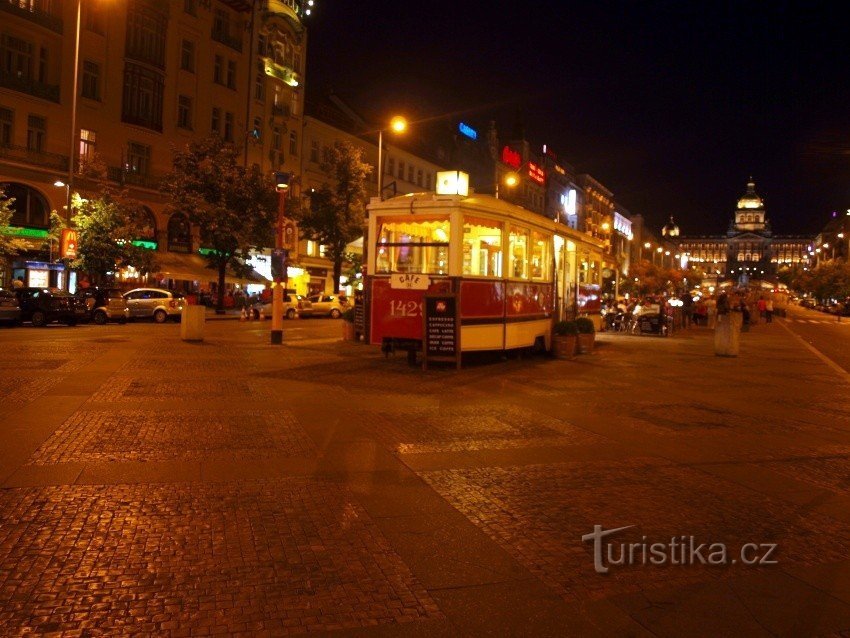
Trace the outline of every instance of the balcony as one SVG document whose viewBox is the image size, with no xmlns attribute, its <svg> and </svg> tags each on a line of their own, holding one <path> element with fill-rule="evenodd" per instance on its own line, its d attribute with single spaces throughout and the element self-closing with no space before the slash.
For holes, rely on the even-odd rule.
<svg viewBox="0 0 850 638">
<path fill-rule="evenodd" d="M 42 9 L 36 7 L 28 8 L 22 7 L 19 0 L 0 0 L 0 10 L 28 20 L 42 26 L 59 34 L 63 34 L 63 23 L 62 19 Z"/>
<path fill-rule="evenodd" d="M 154 190 L 159 190 L 163 176 L 141 174 L 128 171 L 120 166 L 109 166 L 107 169 L 107 176 L 109 180 L 117 183 L 123 186 L 134 186 Z"/>
<path fill-rule="evenodd" d="M 291 109 L 289 105 L 283 104 L 274 104 L 272 107 L 272 115 L 279 117 L 287 118 L 291 116 Z"/>
<path fill-rule="evenodd" d="M 58 85 L 51 85 L 34 80 L 34 79 L 0 70 L 0 87 L 9 89 L 28 94 L 43 99 L 57 103 L 59 103 L 60 90 Z"/>
<path fill-rule="evenodd" d="M 22 146 L 0 146 L 0 159 L 7 161 L 23 163 L 53 170 L 64 173 L 68 171 L 68 157 L 60 154 L 51 153 L 32 150 Z"/>
<path fill-rule="evenodd" d="M 265 9 L 267 16 L 276 15 L 288 19 L 296 28 L 300 28 L 303 11 L 302 7 L 303 3 L 299 0 L 266 0 Z"/>
<path fill-rule="evenodd" d="M 289 67 L 278 63 L 269 57 L 263 57 L 264 67 L 265 73 L 269 76 L 282 81 L 292 87 L 296 87 L 300 85 L 301 78 L 299 74 Z"/>
<path fill-rule="evenodd" d="M 242 52 L 243 45 L 241 36 L 233 36 L 225 31 L 214 28 L 211 33 L 211 38 L 216 41 L 240 53 Z"/>
</svg>

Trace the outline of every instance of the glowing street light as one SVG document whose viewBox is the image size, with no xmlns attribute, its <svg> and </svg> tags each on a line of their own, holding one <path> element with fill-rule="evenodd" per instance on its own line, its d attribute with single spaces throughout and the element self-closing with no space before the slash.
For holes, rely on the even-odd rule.
<svg viewBox="0 0 850 638">
<path fill-rule="evenodd" d="M 382 128 L 378 130 L 378 194 L 380 200 L 383 200 L 383 133 L 385 129 Z M 407 122 L 405 118 L 397 115 L 392 118 L 389 123 L 389 130 L 397 134 L 405 132 L 407 128 Z"/>
</svg>

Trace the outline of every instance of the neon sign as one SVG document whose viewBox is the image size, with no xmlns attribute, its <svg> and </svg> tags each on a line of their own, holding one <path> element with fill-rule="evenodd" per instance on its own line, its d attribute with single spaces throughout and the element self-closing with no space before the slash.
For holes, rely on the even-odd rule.
<svg viewBox="0 0 850 638">
<path fill-rule="evenodd" d="M 521 165 L 522 161 L 520 154 L 507 146 L 502 149 L 501 159 L 503 163 L 518 170 Z"/>
<path fill-rule="evenodd" d="M 528 168 L 528 174 L 531 179 L 541 185 L 545 183 L 545 172 L 543 168 L 529 161 Z"/>
<path fill-rule="evenodd" d="M 470 126 L 462 122 L 459 122 L 458 129 L 461 134 L 473 140 L 478 140 L 478 135 L 477 131 Z"/>
</svg>

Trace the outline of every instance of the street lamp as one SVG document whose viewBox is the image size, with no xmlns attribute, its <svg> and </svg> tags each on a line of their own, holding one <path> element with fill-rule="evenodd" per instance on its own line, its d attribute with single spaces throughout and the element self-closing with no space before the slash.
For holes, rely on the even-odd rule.
<svg viewBox="0 0 850 638">
<path fill-rule="evenodd" d="M 645 242 L 642 247 L 639 254 L 640 260 L 643 260 L 643 249 L 645 249 L 650 250 L 651 246 L 650 242 Z"/>
<path fill-rule="evenodd" d="M 656 250 L 656 255 L 657 253 L 659 257 L 659 261 L 662 261 L 663 258 L 661 256 L 663 249 L 662 247 L 658 247 Z M 655 263 L 654 258 L 653 259 L 653 263 Z M 663 262 L 661 264 L 663 267 Z"/>
<path fill-rule="evenodd" d="M 378 129 L 378 185 L 378 196 L 383 201 L 383 133 L 385 128 Z M 407 122 L 405 118 L 401 116 L 395 116 L 390 121 L 388 129 L 397 134 L 405 132 L 407 128 Z"/>
<path fill-rule="evenodd" d="M 275 176 L 275 188 L 279 195 L 278 208 L 275 237 L 275 250 L 272 256 L 272 267 L 274 280 L 272 294 L 272 308 L 271 345 L 282 345 L 283 333 L 283 300 L 288 258 L 285 248 L 285 209 L 286 195 L 292 180 L 292 173 L 278 172 Z"/>
<path fill-rule="evenodd" d="M 518 185 L 520 179 L 518 174 L 514 172 L 507 172 L 501 179 L 497 179 L 495 185 L 495 198 L 498 199 L 500 198 L 500 183 L 503 182 L 505 186 L 506 186 L 512 189 Z"/>
</svg>

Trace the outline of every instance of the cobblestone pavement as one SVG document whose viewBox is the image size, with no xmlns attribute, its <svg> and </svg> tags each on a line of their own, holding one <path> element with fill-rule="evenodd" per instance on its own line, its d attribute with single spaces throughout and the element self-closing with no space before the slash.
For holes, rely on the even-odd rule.
<svg viewBox="0 0 850 638">
<path fill-rule="evenodd" d="M 204 344 L 182 343 L 177 325 L 144 325 L 0 330 L 0 635 L 280 635 L 322 633 L 359 636 L 566 635 L 848 635 L 850 624 L 850 413 L 847 382 L 776 322 L 743 334 L 740 358 L 714 358 L 709 331 L 699 328 L 665 340 L 601 334 L 596 352 L 565 362 L 536 357 L 478 357 L 462 370 L 410 368 L 404 356 L 385 358 L 374 348 L 338 341 L 339 321 L 287 321 L 284 347 L 268 346 L 268 323 L 209 322 Z M 594 572 L 593 545 L 581 539 L 597 526 L 620 530 L 612 547 L 692 536 L 700 543 L 725 543 L 733 558 L 745 543 L 776 544 L 775 565 L 617 565 L 604 575 Z"/>
</svg>

